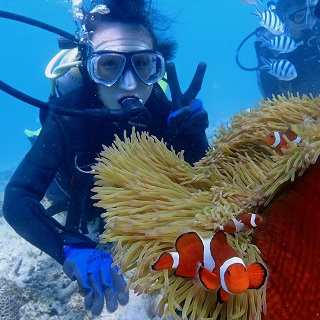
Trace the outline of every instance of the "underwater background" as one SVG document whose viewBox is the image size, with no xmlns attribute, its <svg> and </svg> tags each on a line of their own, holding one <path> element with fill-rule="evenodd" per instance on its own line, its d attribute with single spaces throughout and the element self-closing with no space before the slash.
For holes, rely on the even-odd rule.
<svg viewBox="0 0 320 320">
<path fill-rule="evenodd" d="M 175 20 L 170 31 L 170 35 L 178 40 L 179 45 L 175 60 L 176 66 L 182 91 L 186 91 L 199 61 L 207 62 L 207 69 L 202 89 L 198 96 L 203 102 L 205 107 L 209 114 L 211 129 L 223 122 L 227 122 L 233 114 L 240 110 L 252 107 L 260 98 L 260 93 L 257 86 L 255 72 L 246 72 L 238 67 L 235 60 L 236 50 L 241 41 L 258 26 L 258 18 L 251 14 L 254 10 L 253 6 L 245 6 L 240 0 L 224 1 L 200 0 L 196 1 L 186 0 L 157 0 L 157 5 L 162 12 Z M 1 35 L 0 66 L 0 79 L 20 90 L 36 98 L 45 101 L 49 98 L 50 82 L 44 75 L 44 71 L 49 61 L 59 50 L 56 35 L 40 29 L 18 22 L 0 18 Z M 0 136 L 1 140 L 0 157 L 0 171 L 2 175 L 13 171 L 30 148 L 30 144 L 24 133 L 24 129 L 35 130 L 39 128 L 38 109 L 22 102 L 0 91 Z M 27 1 L 15 0 L 6 1 L 0 0 L 0 9 L 33 18 L 60 28 L 71 33 L 75 32 L 75 26 L 70 13 L 70 1 L 62 0 L 31 0 Z M 239 57 L 242 64 L 248 67 L 253 67 L 257 65 L 252 37 L 241 49 Z"/>
</svg>

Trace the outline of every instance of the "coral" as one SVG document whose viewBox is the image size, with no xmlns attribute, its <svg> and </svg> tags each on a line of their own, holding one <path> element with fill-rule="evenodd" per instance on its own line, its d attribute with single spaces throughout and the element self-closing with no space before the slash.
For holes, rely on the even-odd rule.
<svg viewBox="0 0 320 320">
<path fill-rule="evenodd" d="M 262 211 L 277 194 L 286 181 L 295 181 L 297 176 L 301 176 L 318 158 L 320 153 L 320 99 L 306 96 L 285 98 L 284 96 L 262 102 L 248 111 L 241 112 L 233 117 L 229 125 L 220 127 L 206 156 L 192 167 L 183 160 L 183 153 L 178 154 L 167 148 L 163 142 L 145 133 L 139 134 L 134 132 L 122 141 L 117 138 L 112 147 L 105 147 L 95 168 L 96 183 L 94 199 L 98 200 L 96 205 L 107 210 L 102 216 L 106 220 L 105 230 L 101 237 L 101 242 L 118 241 L 115 251 L 115 262 L 121 266 L 121 272 L 133 271 L 129 284 L 137 293 L 152 293 L 161 289 L 163 297 L 159 305 L 159 313 L 180 318 L 176 311 L 180 309 L 182 318 L 197 319 L 261 319 L 261 310 L 266 313 L 266 285 L 258 290 L 250 290 L 240 295 L 234 295 L 224 304 L 219 304 L 216 297 L 216 290 L 208 291 L 196 280 L 192 281 L 174 276 L 172 269 L 154 273 L 149 267 L 163 251 L 172 251 L 176 238 L 182 233 L 194 230 L 204 237 L 210 237 L 215 228 L 241 213 L 251 213 L 257 210 Z M 228 241 L 247 264 L 257 261 L 263 262 L 258 248 L 251 243 L 251 232 L 228 236 Z M 303 139 L 299 145 L 291 143 L 281 156 L 264 143 L 264 137 L 272 131 L 286 131 L 289 127 Z"/>
<path fill-rule="evenodd" d="M 1 278 L 0 281 L 0 319 L 3 320 L 15 320 L 17 319 L 19 310 L 21 303 L 19 300 L 20 293 L 18 288 L 14 283 L 3 278 Z"/>
<path fill-rule="evenodd" d="M 252 242 L 260 248 L 262 256 L 268 266 L 270 273 L 267 295 L 267 301 L 268 311 L 265 319 L 299 320 L 304 319 L 318 319 L 320 315 L 320 282 L 316 279 L 320 279 L 320 270 L 319 265 L 320 257 L 319 234 L 320 214 L 320 161 L 311 166 L 302 177 L 297 178 L 293 183 L 289 183 L 283 191 L 279 192 L 275 198 L 263 212 L 264 222 L 254 231 Z"/>
</svg>

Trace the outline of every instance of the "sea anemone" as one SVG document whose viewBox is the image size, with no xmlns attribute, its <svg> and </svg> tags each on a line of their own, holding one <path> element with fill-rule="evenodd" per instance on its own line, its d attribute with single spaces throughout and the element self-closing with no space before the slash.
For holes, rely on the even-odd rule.
<svg viewBox="0 0 320 320">
<path fill-rule="evenodd" d="M 159 315 L 171 315 L 176 319 L 180 319 L 179 310 L 183 319 L 261 319 L 261 313 L 266 313 L 266 285 L 258 290 L 250 290 L 238 295 L 232 295 L 225 304 L 218 303 L 216 290 L 206 290 L 197 279 L 188 279 L 176 277 L 172 270 L 152 271 L 151 266 L 163 251 L 173 251 L 175 240 L 180 234 L 190 231 L 196 231 L 203 237 L 211 237 L 215 229 L 240 213 L 261 212 L 280 191 L 285 182 L 296 181 L 296 176 L 301 176 L 310 165 L 315 163 L 320 153 L 320 98 L 301 96 L 278 97 L 271 100 L 264 100 L 254 108 L 235 115 L 229 125 L 220 127 L 206 156 L 193 166 L 184 161 L 183 154 L 168 149 L 164 142 L 146 133 L 137 133 L 133 131 L 130 137 L 126 136 L 122 142 L 118 137 L 110 148 L 104 147 L 97 164 L 94 168 L 96 180 L 95 193 L 96 205 L 107 210 L 102 216 L 105 220 L 105 230 L 101 237 L 101 242 L 117 242 L 115 249 L 115 263 L 119 265 L 122 273 L 132 270 L 129 285 L 138 293 L 151 293 L 159 290 L 163 297 L 159 305 Z M 228 235 L 228 241 L 247 265 L 257 261 L 262 263 L 265 259 L 269 268 L 268 254 L 256 240 L 258 247 L 252 243 L 252 232 Z M 272 131 L 285 131 L 289 128 L 302 138 L 302 142 L 298 144 L 290 143 L 281 156 L 264 143 L 264 137 Z M 270 280 L 275 276 L 271 270 Z M 256 239 L 259 238 L 258 226 Z M 259 248 L 264 252 L 261 256 Z"/>
</svg>

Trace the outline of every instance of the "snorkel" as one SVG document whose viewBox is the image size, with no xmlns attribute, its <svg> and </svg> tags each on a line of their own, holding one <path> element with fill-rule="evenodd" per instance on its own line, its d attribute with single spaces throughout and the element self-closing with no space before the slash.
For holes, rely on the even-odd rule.
<svg viewBox="0 0 320 320">
<path fill-rule="evenodd" d="M 312 14 L 312 7 L 313 9 L 316 5 L 318 1 L 319 0 L 306 0 L 306 10 L 305 24 L 305 28 L 311 28 L 315 25 L 316 21 L 316 17 L 315 19 L 313 12 Z"/>
</svg>

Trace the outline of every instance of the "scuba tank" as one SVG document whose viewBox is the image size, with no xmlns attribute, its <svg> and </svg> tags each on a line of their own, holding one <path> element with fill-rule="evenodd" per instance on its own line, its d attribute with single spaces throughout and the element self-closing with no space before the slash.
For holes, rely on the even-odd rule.
<svg viewBox="0 0 320 320">
<path fill-rule="evenodd" d="M 50 99 L 55 98 L 57 92 L 59 97 L 75 89 L 83 86 L 83 81 L 81 73 L 78 66 L 82 63 L 79 59 L 79 55 L 78 48 L 73 48 L 71 49 L 63 49 L 56 55 L 52 59 L 49 63 L 45 71 L 45 74 L 47 78 L 51 79 L 51 84 Z M 59 65 L 52 70 L 52 67 L 56 64 L 59 59 Z"/>
</svg>

